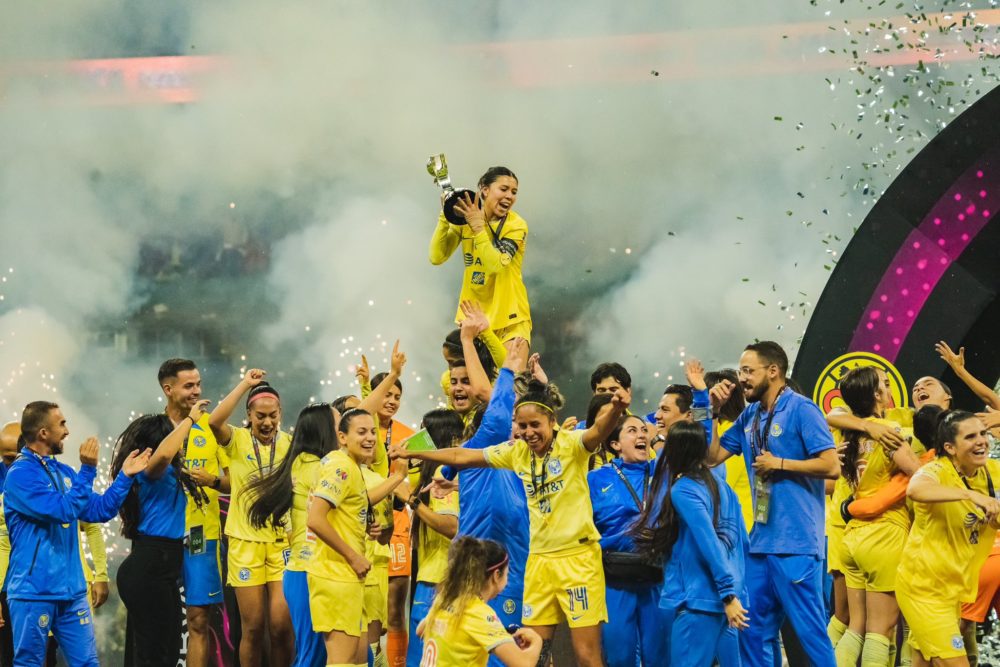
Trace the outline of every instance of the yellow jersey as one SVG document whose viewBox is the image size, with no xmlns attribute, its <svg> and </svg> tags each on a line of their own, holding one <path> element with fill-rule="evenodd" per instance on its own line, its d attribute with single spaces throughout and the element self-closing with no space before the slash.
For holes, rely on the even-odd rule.
<svg viewBox="0 0 1000 667">
<path fill-rule="evenodd" d="M 183 454 L 185 467 L 189 469 L 201 469 L 217 477 L 221 476 L 223 470 L 229 467 L 229 460 L 225 452 L 218 444 L 209 424 L 209 416 L 206 412 L 190 429 Z M 185 487 L 187 499 L 185 526 L 188 534 L 193 526 L 203 526 L 205 540 L 218 540 L 221 532 L 219 499 L 220 492 L 207 486 L 202 488 L 207 498 L 200 509 Z"/>
<path fill-rule="evenodd" d="M 392 493 L 372 507 L 373 519 L 384 531 L 391 531 L 393 524 L 393 512 Z M 388 544 L 383 545 L 376 540 L 366 539 L 365 544 L 365 557 L 375 566 L 388 566 L 390 559 L 390 548 Z M 366 487 L 369 492 L 386 481 L 386 478 L 367 466 L 362 466 L 361 471 Z"/>
<path fill-rule="evenodd" d="M 904 591 L 912 597 L 952 602 L 972 602 L 976 597 L 979 573 L 994 543 L 996 528 L 985 522 L 983 512 L 969 500 L 934 503 L 914 502 L 915 518 L 903 552 L 896 578 L 897 590 Z M 972 477 L 963 479 L 951 461 L 946 458 L 938 458 L 920 468 L 913 477 L 927 477 L 944 486 L 965 490 L 966 484 L 973 490 L 989 496 L 988 474 L 995 485 L 1000 479 L 1000 462 L 991 459 Z"/>
<path fill-rule="evenodd" d="M 257 442 L 257 447 L 249 429 L 242 427 L 232 427 L 230 442 L 222 448 L 230 461 L 231 502 L 225 529 L 225 535 L 246 541 L 272 543 L 284 539 L 284 531 L 279 527 L 268 525 L 258 530 L 252 527 L 247 516 L 247 509 L 252 500 L 246 492 L 247 485 L 262 474 L 267 474 L 282 463 L 290 447 L 291 437 L 288 433 L 279 432 L 273 446 Z"/>
<path fill-rule="evenodd" d="M 84 577 L 88 584 L 92 584 L 96 582 L 109 582 L 107 562 L 107 551 L 106 542 L 102 530 L 103 524 L 79 521 L 79 532 L 84 534 L 91 554 L 92 567 L 87 561 L 83 546 L 83 539 L 79 538 L 79 550 Z"/>
<path fill-rule="evenodd" d="M 292 489 L 292 502 L 288 518 L 290 526 L 290 556 L 285 570 L 294 571 L 305 571 L 307 563 L 311 560 L 315 547 L 316 538 L 307 530 L 307 518 L 311 492 L 316 483 L 321 466 L 320 457 L 310 453 L 301 453 L 294 460 L 291 467 Z"/>
<path fill-rule="evenodd" d="M 341 538 L 358 554 L 365 555 L 368 500 L 366 486 L 360 466 L 344 451 L 338 449 L 323 458 L 316 482 L 312 490 L 312 496 L 327 501 L 332 507 L 327 513 L 326 519 Z M 315 576 L 334 581 L 356 583 L 360 579 L 344 557 L 310 532 L 310 539 L 315 539 L 315 552 L 306 567 L 307 572 Z"/>
<path fill-rule="evenodd" d="M 534 455 L 523 440 L 512 441 L 483 449 L 489 467 L 508 469 L 516 473 L 524 485 L 529 509 L 530 537 L 529 553 L 551 553 L 574 548 L 599 540 L 600 536 L 593 521 L 593 512 L 587 479 L 588 463 L 592 453 L 584 446 L 582 439 L 585 431 L 579 430 L 570 431 L 558 430 L 548 453 L 540 457 Z"/>
<path fill-rule="evenodd" d="M 521 271 L 528 230 L 527 224 L 517 213 L 510 211 L 504 219 L 490 223 L 479 234 L 473 234 L 468 225 L 450 225 L 441 213 L 431 242 L 430 257 L 432 263 L 439 264 L 445 262 L 460 245 L 465 266 L 459 301 L 470 300 L 480 304 L 493 330 L 500 330 L 520 322 L 531 320 L 528 298 Z M 511 255 L 500 251 L 492 245 L 495 237 L 515 242 L 517 250 Z M 459 322 L 465 318 L 459 307 L 454 321 Z"/>
<path fill-rule="evenodd" d="M 491 651 L 502 644 L 514 641 L 492 609 L 477 596 L 469 601 L 461 617 L 455 620 L 452 608 L 437 610 L 425 629 L 423 637 L 424 649 L 420 667 L 481 667 L 486 665 Z"/>
<path fill-rule="evenodd" d="M 753 504 L 750 484 L 745 461 L 742 456 L 732 456 L 725 461 L 726 481 L 736 494 L 744 520 L 745 527 L 748 533 L 752 529 L 754 522 Z M 721 418 L 718 423 L 718 429 L 720 437 L 735 423 Z"/>
<path fill-rule="evenodd" d="M 871 497 L 884 487 L 899 470 L 884 445 L 863 436 L 862 443 L 869 443 L 862 448 L 868 451 L 863 472 L 859 472 L 859 481 L 854 493 L 855 499 L 859 500 Z M 905 499 L 901 499 L 877 517 L 869 520 L 853 519 L 847 524 L 847 531 L 872 523 L 888 523 L 908 531 L 911 522 Z"/>
<path fill-rule="evenodd" d="M 417 581 L 435 584 L 439 583 L 443 580 L 447 570 L 448 558 L 448 553 L 452 540 L 421 522 L 419 526 L 419 536 L 417 544 L 417 558 L 418 570 Z M 428 509 L 438 514 L 459 517 L 459 491 L 454 491 L 439 499 L 432 492 L 428 504 Z"/>
</svg>

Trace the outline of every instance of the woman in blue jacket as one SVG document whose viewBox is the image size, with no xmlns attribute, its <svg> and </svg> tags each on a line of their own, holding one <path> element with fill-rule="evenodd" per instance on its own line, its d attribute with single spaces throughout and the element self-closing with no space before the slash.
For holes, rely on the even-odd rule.
<svg viewBox="0 0 1000 667">
<path fill-rule="evenodd" d="M 740 666 L 737 630 L 747 628 L 749 617 L 741 602 L 746 596 L 744 577 L 748 542 L 738 499 L 730 487 L 717 481 L 707 465 L 708 444 L 703 426 L 690 422 L 678 422 L 670 428 L 650 493 L 654 499 L 663 498 L 662 503 L 654 503 L 638 522 L 643 526 L 638 539 L 643 552 L 652 557 L 666 560 L 660 607 L 676 611 L 671 630 L 671 666 L 676 667 L 709 667 L 717 657 L 721 667 Z"/>
<path fill-rule="evenodd" d="M 191 428 L 201 417 L 206 401 L 198 401 L 187 417 L 175 426 L 166 414 L 143 416 L 133 421 L 118 439 L 112 461 L 112 475 L 116 474 L 132 451 L 141 450 L 158 443 L 144 471 L 136 475 L 134 483 L 120 510 L 123 535 L 133 540 L 130 553 L 121 564 L 117 576 L 119 594 L 127 610 L 125 666 L 168 667 L 176 666 L 180 653 L 183 616 L 178 581 L 181 575 L 185 544 L 186 488 L 199 507 L 207 499 L 182 466 L 182 450 Z M 206 548 L 203 540 L 190 540 L 186 546 L 193 554 Z"/>
<path fill-rule="evenodd" d="M 640 514 L 650 498 L 649 489 L 655 462 L 650 460 L 649 433 L 644 419 L 634 415 L 625 415 L 601 448 L 615 456 L 607 464 L 588 473 L 588 480 L 595 524 L 602 536 L 600 541 L 606 581 L 606 598 L 609 620 L 602 628 L 602 641 L 607 667 L 635 667 L 638 655 L 644 665 L 659 664 L 667 654 L 669 636 L 664 630 L 664 617 L 659 607 L 662 568 L 643 561 L 631 535 Z"/>
</svg>

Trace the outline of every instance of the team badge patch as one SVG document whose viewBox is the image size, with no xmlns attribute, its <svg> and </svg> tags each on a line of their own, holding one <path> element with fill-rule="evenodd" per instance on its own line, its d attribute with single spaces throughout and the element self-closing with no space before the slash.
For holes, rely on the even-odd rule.
<svg viewBox="0 0 1000 667">
<path fill-rule="evenodd" d="M 778 437 L 782 435 L 783 431 L 780 424 L 776 423 L 772 425 L 770 435 L 773 437 Z"/>
<path fill-rule="evenodd" d="M 337 468 L 334 475 L 342 481 L 346 481 L 348 477 L 348 472 L 340 468 Z"/>
<path fill-rule="evenodd" d="M 72 481 L 68 476 L 64 476 L 63 480 L 65 485 L 66 490 L 72 488 Z"/>
<path fill-rule="evenodd" d="M 47 614 L 41 614 L 38 619 L 38 625 L 40 628 L 44 628 L 48 627 L 50 619 Z"/>
<path fill-rule="evenodd" d="M 514 601 L 508 598 L 503 605 L 503 611 L 509 615 L 514 613 L 516 609 L 516 605 Z"/>
<path fill-rule="evenodd" d="M 524 604 L 522 614 L 523 619 L 528 619 L 532 616 L 533 610 L 531 606 L 532 605 Z"/>
<path fill-rule="evenodd" d="M 206 445 L 207 441 L 205 437 L 201 436 L 197 436 L 193 441 L 194 446 L 198 447 L 202 447 Z"/>
<path fill-rule="evenodd" d="M 251 574 L 249 568 L 244 567 L 239 570 L 238 576 L 239 580 L 244 582 L 249 581 Z"/>
<path fill-rule="evenodd" d="M 562 467 L 561 462 L 557 459 L 551 459 L 548 464 L 548 470 L 551 475 L 559 475 L 562 471 Z"/>
<path fill-rule="evenodd" d="M 964 643 L 963 638 L 959 635 L 954 635 L 951 640 L 952 647 L 957 650 L 964 649 Z"/>
</svg>

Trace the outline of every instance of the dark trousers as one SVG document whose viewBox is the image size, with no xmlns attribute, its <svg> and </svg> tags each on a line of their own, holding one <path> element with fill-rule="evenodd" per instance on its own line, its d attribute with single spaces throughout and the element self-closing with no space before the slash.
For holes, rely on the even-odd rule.
<svg viewBox="0 0 1000 667">
<path fill-rule="evenodd" d="M 132 543 L 131 554 L 122 562 L 117 575 L 118 592 L 127 610 L 125 667 L 175 667 L 181 650 L 183 615 L 179 586 L 183 562 L 183 543 L 179 541 L 139 535 Z"/>
</svg>

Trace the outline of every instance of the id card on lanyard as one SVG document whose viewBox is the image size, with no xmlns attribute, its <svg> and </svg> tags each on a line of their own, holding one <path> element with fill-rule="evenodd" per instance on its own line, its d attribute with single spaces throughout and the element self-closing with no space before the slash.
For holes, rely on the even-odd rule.
<svg viewBox="0 0 1000 667">
<path fill-rule="evenodd" d="M 752 425 L 751 438 L 751 447 L 754 459 L 767 450 L 767 446 L 773 419 L 775 415 L 778 401 L 785 388 L 784 385 L 775 397 L 769 414 L 765 423 L 763 433 L 760 429 L 760 411 L 759 406 Z M 770 498 L 772 487 L 772 481 L 763 478 L 759 473 L 755 475 L 754 488 L 754 523 L 766 524 L 769 518 L 770 504 Z"/>
</svg>

